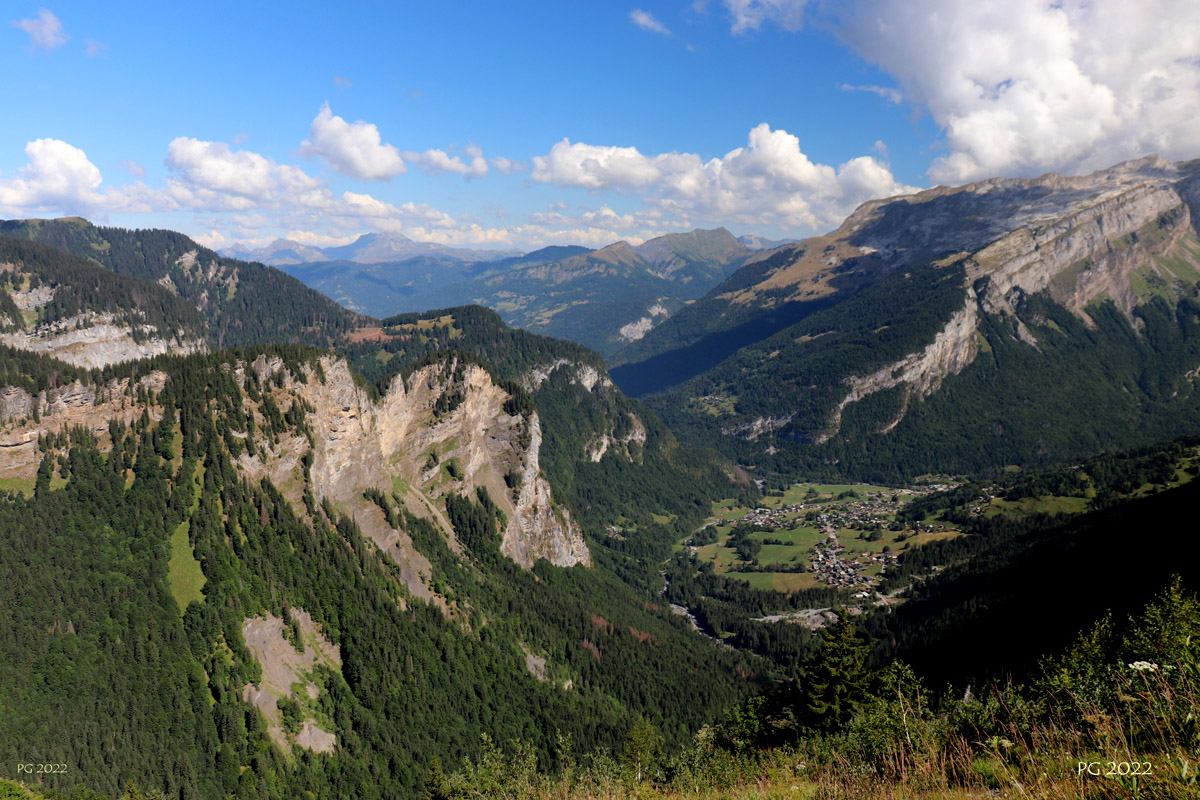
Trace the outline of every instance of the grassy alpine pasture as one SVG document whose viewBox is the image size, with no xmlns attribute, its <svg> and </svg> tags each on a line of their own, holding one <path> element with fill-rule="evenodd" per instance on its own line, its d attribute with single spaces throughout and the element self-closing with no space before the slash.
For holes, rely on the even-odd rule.
<svg viewBox="0 0 1200 800">
<path fill-rule="evenodd" d="M 204 598 L 202 590 L 206 580 L 189 541 L 189 521 L 184 521 L 178 525 L 171 538 L 171 554 L 168 566 L 168 575 L 171 592 L 182 613 L 191 601 L 203 602 Z"/>
</svg>

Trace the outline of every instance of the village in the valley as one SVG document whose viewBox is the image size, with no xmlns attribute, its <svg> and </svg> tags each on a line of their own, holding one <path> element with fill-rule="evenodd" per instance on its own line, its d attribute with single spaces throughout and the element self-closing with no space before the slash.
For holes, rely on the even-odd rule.
<svg viewBox="0 0 1200 800">
<path fill-rule="evenodd" d="M 952 525 L 924 520 L 903 522 L 900 510 L 915 499 L 954 487 L 953 483 L 931 483 L 911 488 L 892 488 L 872 486 L 801 484 L 763 496 L 754 508 L 740 507 L 731 501 L 715 504 L 713 516 L 681 544 L 702 561 L 712 561 L 716 572 L 748 582 L 752 587 L 788 592 L 821 586 L 853 590 L 856 599 L 872 599 L 881 580 L 902 561 L 907 550 L 935 540 L 961 535 Z"/>
</svg>

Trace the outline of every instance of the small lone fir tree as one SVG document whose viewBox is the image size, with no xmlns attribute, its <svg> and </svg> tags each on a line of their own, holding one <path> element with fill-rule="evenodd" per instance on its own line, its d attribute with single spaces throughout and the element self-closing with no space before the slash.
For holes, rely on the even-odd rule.
<svg viewBox="0 0 1200 800">
<path fill-rule="evenodd" d="M 824 628 L 821 634 L 822 647 L 818 656 L 804 671 L 802 710 L 801 718 L 814 728 L 827 731 L 836 730 L 849 722 L 864 699 L 868 676 L 864 667 L 865 645 L 856 637 L 854 627 L 845 609 L 839 608 L 834 610 L 838 619 Z"/>
</svg>

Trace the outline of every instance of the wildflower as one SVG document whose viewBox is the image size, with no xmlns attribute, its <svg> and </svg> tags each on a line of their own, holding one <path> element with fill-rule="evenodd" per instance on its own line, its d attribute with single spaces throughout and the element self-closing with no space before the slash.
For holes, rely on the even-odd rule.
<svg viewBox="0 0 1200 800">
<path fill-rule="evenodd" d="M 1159 668 L 1157 664 L 1145 661 L 1136 661 L 1128 664 L 1128 667 L 1136 671 L 1143 671 L 1156 672 Z"/>
</svg>

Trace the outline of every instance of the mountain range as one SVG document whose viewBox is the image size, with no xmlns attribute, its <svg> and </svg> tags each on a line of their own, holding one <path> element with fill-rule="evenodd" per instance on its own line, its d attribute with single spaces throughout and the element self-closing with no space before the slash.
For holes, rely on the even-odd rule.
<svg viewBox="0 0 1200 800">
<path fill-rule="evenodd" d="M 415 241 L 397 232 L 377 232 L 360 235 L 350 244 L 320 248 L 281 238 L 259 248 L 234 245 L 222 250 L 223 255 L 273 266 L 282 266 L 327 261 L 345 261 L 364 264 L 400 261 L 416 256 L 437 255 L 468 262 L 483 261 L 514 255 L 515 252 L 483 249 L 456 248 L 432 242 Z"/>
<path fill-rule="evenodd" d="M 1200 165 L 1150 157 L 1077 178 L 998 179 L 864 204 L 835 232 L 754 255 L 722 284 L 610 358 L 614 380 L 633 396 L 643 396 L 681 434 L 768 469 L 806 469 L 894 479 L 939 469 L 957 471 L 1052 461 L 1188 432 L 1200 417 L 1194 370 L 1200 363 L 1200 330 L 1195 326 L 1200 259 L 1197 225 Z"/>
<path fill-rule="evenodd" d="M 722 228 L 664 235 L 634 247 L 622 241 L 597 250 L 580 247 L 549 247 L 523 255 L 465 262 L 446 250 L 429 250 L 427 254 L 369 264 L 348 260 L 346 252 L 341 260 L 282 265 L 284 270 L 349 308 L 377 316 L 476 303 L 496 309 L 508 323 L 538 333 L 578 341 L 606 355 L 641 337 L 688 302 L 704 294 L 741 265 L 753 251 Z"/>
<path fill-rule="evenodd" d="M 236 243 L 220 250 L 221 255 L 278 267 L 329 261 L 346 261 L 363 264 L 403 261 L 414 256 L 436 255 L 467 262 L 489 261 L 523 255 L 519 252 L 476 248 L 458 248 L 437 243 L 416 241 L 396 232 L 378 232 L 361 235 L 349 244 L 322 248 L 287 239 L 279 238 L 264 246 L 254 247 Z M 770 240 L 751 233 L 737 237 L 737 241 L 750 250 L 772 249 L 798 240 L 792 239 Z"/>
<path fill-rule="evenodd" d="M 722 781 L 726 764 L 754 764 L 760 744 L 805 730 L 806 709 L 832 667 L 874 670 L 899 657 L 948 692 L 947 713 L 980 765 L 998 699 L 954 701 L 966 687 L 1028 678 L 1108 609 L 1131 613 L 1174 572 L 1196 582 L 1196 543 L 1181 524 L 1200 487 L 1200 297 L 1200 163 L 1145 158 L 1080 178 L 999 179 L 867 203 L 831 234 L 756 252 L 721 228 L 602 248 L 555 248 L 471 265 L 437 252 L 410 257 L 413 271 L 458 263 L 460 282 L 429 278 L 406 297 L 446 297 L 445 307 L 374 316 L 346 308 L 277 268 L 220 255 L 175 232 L 99 227 L 81 219 L 0 221 L 0 770 L 5 779 L 30 759 L 69 766 L 42 788 L 90 800 L 142 787 L 178 798 L 438 797 L 443 770 L 459 763 L 479 794 L 502 797 L 517 769 L 571 772 L 580 754 L 627 769 L 612 785 L 637 786 L 640 742 L 677 753 L 671 780 Z M 875 596 L 820 579 L 825 556 L 778 555 L 808 540 L 829 547 L 839 536 L 885 563 Z M 341 261 L 289 266 L 320 282 L 358 269 L 387 282 L 389 265 Z M 859 742 L 884 705 L 864 705 L 867 714 L 824 731 Z M 910 482 L 909 487 L 793 485 L 818 478 Z M 1137 526 L 1154 527 L 1158 551 L 1127 558 Z M 467 287 L 483 292 L 498 309 L 449 302 Z M 1093 636 L 1089 652 L 1118 653 Z M 578 342 L 535 331 L 569 330 Z"/>
</svg>

